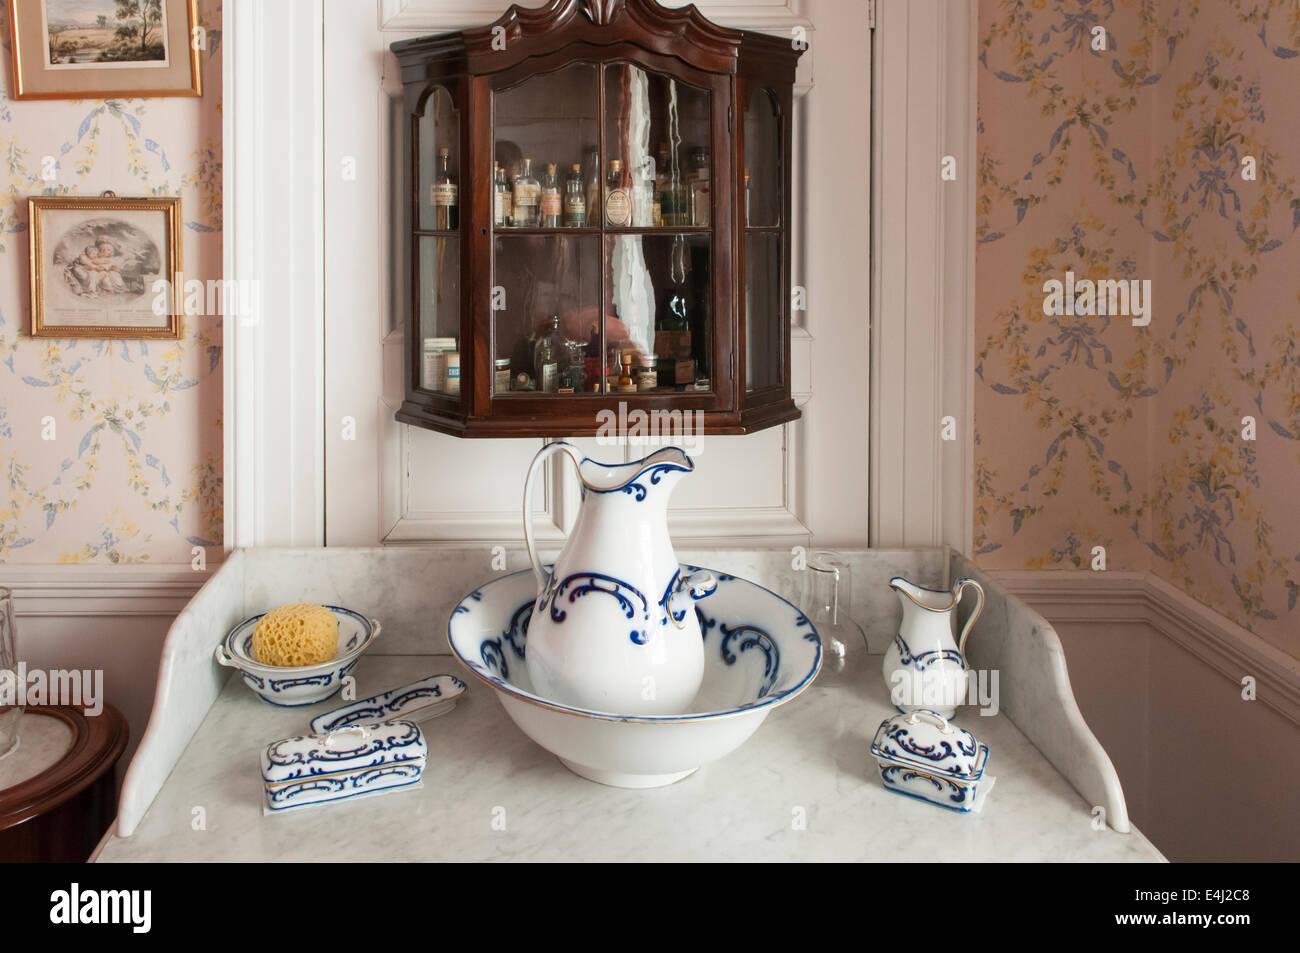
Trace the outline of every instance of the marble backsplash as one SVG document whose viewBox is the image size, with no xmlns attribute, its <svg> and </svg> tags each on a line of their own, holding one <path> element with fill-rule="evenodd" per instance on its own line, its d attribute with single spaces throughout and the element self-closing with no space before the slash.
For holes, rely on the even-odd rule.
<svg viewBox="0 0 1300 953">
<path fill-rule="evenodd" d="M 383 630 L 371 653 L 405 655 L 447 652 L 446 627 L 451 610 L 469 592 L 500 575 L 529 568 L 526 553 L 521 550 L 495 553 L 486 546 L 453 549 L 405 547 L 329 549 L 330 559 L 321 561 L 320 550 L 246 550 L 244 604 L 246 617 L 285 603 L 302 602 L 343 605 L 382 621 Z M 838 550 L 852 571 L 851 614 L 863 627 L 872 653 L 882 653 L 896 632 L 901 613 L 898 597 L 888 588 L 888 579 L 897 574 L 926 587 L 943 585 L 948 556 L 944 550 L 844 550 Z M 806 571 L 793 569 L 794 557 L 789 549 L 682 551 L 676 552 L 680 561 L 723 571 L 756 582 L 801 606 Z M 552 560 L 557 553 L 543 551 L 543 559 Z"/>
</svg>

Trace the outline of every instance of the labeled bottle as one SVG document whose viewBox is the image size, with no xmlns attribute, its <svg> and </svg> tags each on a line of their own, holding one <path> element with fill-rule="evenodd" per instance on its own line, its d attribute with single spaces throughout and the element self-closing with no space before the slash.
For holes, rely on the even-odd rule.
<svg viewBox="0 0 1300 953">
<path fill-rule="evenodd" d="M 539 222 L 540 184 L 532 173 L 532 158 L 523 158 L 520 174 L 515 178 L 513 194 L 513 220 L 515 227 L 536 228 Z"/>
<path fill-rule="evenodd" d="M 546 173 L 541 180 L 540 205 L 540 226 L 546 228 L 559 228 L 561 223 L 562 203 L 555 163 L 549 163 L 546 168 Z"/>
<path fill-rule="evenodd" d="M 632 220 L 632 200 L 621 160 L 611 159 L 606 183 L 605 218 L 608 225 L 616 227 L 625 227 L 630 225 Z"/>
<path fill-rule="evenodd" d="M 563 223 L 565 227 L 584 227 L 586 223 L 586 196 L 582 176 L 580 164 L 574 163 L 566 180 L 563 204 Z"/>
<path fill-rule="evenodd" d="M 692 152 L 692 169 L 688 180 L 689 190 L 689 216 L 691 226 L 707 226 L 711 224 L 711 187 L 708 149 L 700 146 Z"/>
<path fill-rule="evenodd" d="M 458 228 L 458 189 L 456 181 L 450 170 L 449 148 L 441 148 L 438 153 L 437 174 L 432 188 L 435 211 L 435 228 L 439 230 L 454 230 Z"/>
<path fill-rule="evenodd" d="M 562 344 L 562 337 L 558 315 L 553 315 L 550 327 L 546 334 L 541 337 L 536 344 L 534 364 L 538 390 L 547 393 L 555 393 L 559 386 L 559 367 Z"/>
<path fill-rule="evenodd" d="M 513 204 L 513 192 L 506 178 L 505 170 L 498 164 L 494 163 L 493 204 L 493 222 L 496 227 L 508 227 L 512 224 Z"/>
<path fill-rule="evenodd" d="M 494 394 L 501 394 L 508 393 L 511 388 L 512 375 L 511 370 L 511 361 L 509 357 L 494 359 Z"/>
</svg>

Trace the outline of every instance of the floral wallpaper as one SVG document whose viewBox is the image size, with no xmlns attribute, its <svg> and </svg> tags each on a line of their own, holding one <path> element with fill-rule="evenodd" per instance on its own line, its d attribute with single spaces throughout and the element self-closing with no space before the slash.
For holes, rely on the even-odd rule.
<svg viewBox="0 0 1300 953">
<path fill-rule="evenodd" d="M 96 195 L 110 189 L 123 196 L 182 195 L 183 227 L 182 263 L 187 279 L 221 277 L 221 74 L 219 1 L 200 0 L 200 21 L 207 31 L 207 49 L 202 54 L 204 97 L 92 101 L 11 101 L 7 0 L 0 0 L 0 19 L 4 25 L 0 86 L 0 563 L 64 563 L 191 562 L 193 547 L 220 547 L 222 527 L 221 392 L 221 316 L 186 316 L 182 341 L 59 340 L 29 337 L 29 242 L 26 200 L 31 195 Z"/>
<path fill-rule="evenodd" d="M 1104 546 L 1107 570 L 1149 570 L 1292 655 L 1300 657 L 1300 253 L 1300 5 L 1291 0 L 980 0 L 975 545 L 979 561 L 990 568 L 1093 569 L 1095 546 Z M 1095 280 L 1150 280 L 1150 322 L 1143 327 L 1126 314 L 1044 314 L 1044 283 L 1069 273 Z"/>
</svg>

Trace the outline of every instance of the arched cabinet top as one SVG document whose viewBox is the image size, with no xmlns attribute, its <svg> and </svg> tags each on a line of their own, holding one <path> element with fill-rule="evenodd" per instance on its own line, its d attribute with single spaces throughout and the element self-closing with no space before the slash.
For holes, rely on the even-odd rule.
<svg viewBox="0 0 1300 953">
<path fill-rule="evenodd" d="M 700 71 L 732 75 L 748 72 L 746 66 L 760 66 L 767 73 L 775 72 L 781 81 L 792 83 L 800 50 L 789 38 L 723 27 L 705 18 L 693 4 L 678 8 L 666 8 L 654 0 L 551 0 L 541 7 L 510 6 L 497 20 L 485 27 L 396 42 L 392 48 L 403 67 L 403 82 L 411 83 L 444 71 L 488 75 L 511 69 L 524 62 L 581 45 L 595 52 L 615 46 L 631 46 L 678 60 Z"/>
</svg>

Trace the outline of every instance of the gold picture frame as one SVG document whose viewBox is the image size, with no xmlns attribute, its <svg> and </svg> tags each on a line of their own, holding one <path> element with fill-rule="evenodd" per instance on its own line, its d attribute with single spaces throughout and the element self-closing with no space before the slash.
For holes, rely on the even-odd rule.
<svg viewBox="0 0 1300 953">
<path fill-rule="evenodd" d="M 175 279 L 181 272 L 180 224 L 182 220 L 180 198 L 57 197 L 36 196 L 28 198 L 31 288 L 31 336 L 50 338 L 178 339 L 182 336 L 181 282 Z M 165 314 L 156 313 L 159 302 L 165 305 Z"/>
<path fill-rule="evenodd" d="M 198 25 L 197 0 L 138 0 L 133 4 L 137 17 L 118 20 L 119 4 L 112 0 L 8 0 L 13 78 L 9 94 L 10 100 L 138 98 L 202 95 L 200 51 L 193 39 Z"/>
</svg>

